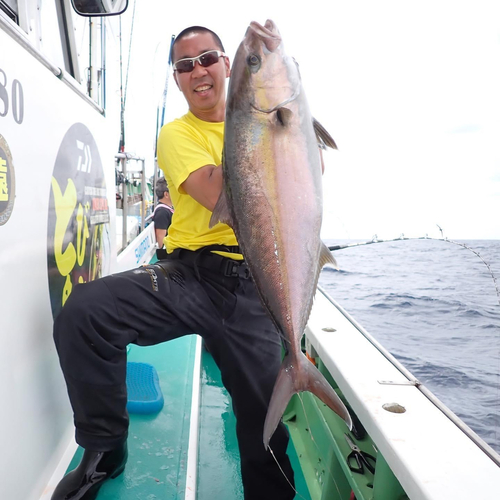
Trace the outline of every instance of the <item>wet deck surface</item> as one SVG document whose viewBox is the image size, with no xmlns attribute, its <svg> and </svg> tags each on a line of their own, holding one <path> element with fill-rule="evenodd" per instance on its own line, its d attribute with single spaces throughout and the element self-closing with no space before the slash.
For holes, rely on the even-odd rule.
<svg viewBox="0 0 500 500">
<path fill-rule="evenodd" d="M 128 443 L 129 457 L 124 473 L 119 477 L 104 484 L 99 492 L 98 500 L 129 500 L 179 499 L 184 498 L 187 451 L 188 444 L 192 378 L 196 336 L 190 336 L 152 347 L 142 347 L 132 346 L 128 357 L 129 361 L 151 363 L 157 370 L 165 402 L 162 411 L 155 415 L 130 415 L 130 423 Z M 80 449 L 69 468 L 73 468 L 79 462 Z"/>
<path fill-rule="evenodd" d="M 232 410 L 229 395 L 222 385 L 220 372 L 210 354 L 203 350 L 202 356 L 202 389 L 200 427 L 199 478 L 197 500 L 243 500 L 241 477 L 239 469 L 239 454 L 236 436 L 236 420 Z M 303 500 L 310 500 L 310 498 L 293 444 L 290 441 L 289 453 L 295 473 L 296 488 L 299 494 L 297 498 Z"/>
<path fill-rule="evenodd" d="M 129 458 L 125 471 L 121 476 L 104 484 L 99 493 L 98 500 L 143 500 L 184 499 L 191 399 L 192 374 L 196 336 L 190 336 L 148 348 L 132 346 L 127 359 L 151 364 L 157 369 L 165 401 L 164 409 L 156 415 L 130 415 Z M 228 393 L 222 385 L 219 371 L 211 355 L 202 349 L 200 433 L 198 483 L 197 500 L 243 500 L 238 451 L 235 428 L 236 423 Z M 296 476 L 297 498 L 311 500 L 292 443 L 289 450 Z M 80 459 L 82 450 L 78 450 L 68 470 L 74 469 Z"/>
</svg>

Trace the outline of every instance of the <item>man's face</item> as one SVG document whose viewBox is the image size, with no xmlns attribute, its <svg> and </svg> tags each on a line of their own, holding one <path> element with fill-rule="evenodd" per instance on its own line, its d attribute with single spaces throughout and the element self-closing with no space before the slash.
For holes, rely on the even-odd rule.
<svg viewBox="0 0 500 500">
<path fill-rule="evenodd" d="M 185 73 L 174 72 L 174 79 L 187 100 L 191 112 L 197 117 L 206 121 L 223 121 L 225 106 L 225 80 L 230 74 L 228 57 L 219 57 L 218 62 L 206 68 L 195 62 L 193 71 Z M 194 57 L 211 50 L 221 50 L 210 33 L 192 33 L 180 39 L 175 43 L 173 58 L 174 63 L 183 58 Z"/>
</svg>

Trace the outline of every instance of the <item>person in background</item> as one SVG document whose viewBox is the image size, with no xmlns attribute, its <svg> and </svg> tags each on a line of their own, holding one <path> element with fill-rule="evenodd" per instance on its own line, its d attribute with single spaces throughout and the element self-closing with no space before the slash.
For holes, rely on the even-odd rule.
<svg viewBox="0 0 500 500">
<path fill-rule="evenodd" d="M 163 127 L 158 138 L 158 164 L 165 174 L 175 211 L 166 239 L 167 258 L 156 263 L 75 286 L 54 324 L 54 338 L 74 414 L 77 443 L 85 450 L 79 466 L 64 477 L 55 489 L 52 500 L 92 500 L 104 482 L 120 474 L 124 469 L 127 458 L 128 423 L 126 381 L 126 350 L 129 343 L 147 346 L 195 333 L 202 336 L 221 372 L 222 380 L 231 397 L 235 416 L 245 500 L 290 500 L 295 497 L 294 474 L 286 451 L 289 440 L 287 428 L 280 422 L 270 442 L 273 454 L 263 446 L 263 428 L 268 406 L 281 362 L 281 341 L 278 331 L 263 306 L 232 229 L 221 223 L 209 228 L 211 214 L 222 191 L 222 158 L 226 96 L 225 82 L 230 75 L 230 63 L 219 37 L 206 27 L 194 26 L 181 31 L 171 48 L 175 82 L 188 102 L 189 113 Z"/>
<path fill-rule="evenodd" d="M 167 234 L 168 229 L 171 223 L 174 211 L 168 188 L 167 183 L 164 177 L 162 177 L 157 180 L 155 190 L 158 201 L 158 203 L 153 212 L 153 220 L 157 245 L 158 248 L 156 253 L 158 259 L 166 258 L 166 253 L 164 249 L 164 240 Z"/>
</svg>

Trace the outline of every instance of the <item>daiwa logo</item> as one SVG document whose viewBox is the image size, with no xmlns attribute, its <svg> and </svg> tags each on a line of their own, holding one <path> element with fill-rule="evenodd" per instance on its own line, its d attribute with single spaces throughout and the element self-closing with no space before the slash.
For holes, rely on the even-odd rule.
<svg viewBox="0 0 500 500">
<path fill-rule="evenodd" d="M 83 151 L 83 155 L 78 155 L 78 161 L 77 170 L 84 172 L 90 173 L 91 171 L 92 160 L 91 151 L 89 145 L 82 142 L 76 139 L 77 148 Z"/>
<path fill-rule="evenodd" d="M 145 267 L 145 269 L 148 274 L 150 275 L 153 291 L 157 292 L 159 291 L 158 282 L 158 277 L 154 269 Z"/>
</svg>

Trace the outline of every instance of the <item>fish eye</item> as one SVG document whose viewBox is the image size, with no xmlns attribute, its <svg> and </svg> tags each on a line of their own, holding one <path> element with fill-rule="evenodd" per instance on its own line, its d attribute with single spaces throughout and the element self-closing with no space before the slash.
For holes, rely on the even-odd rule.
<svg viewBox="0 0 500 500">
<path fill-rule="evenodd" d="M 261 60 L 259 56 L 255 54 L 250 54 L 247 59 L 247 62 L 249 66 L 251 71 L 253 72 L 257 72 L 261 65 Z"/>
</svg>

